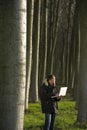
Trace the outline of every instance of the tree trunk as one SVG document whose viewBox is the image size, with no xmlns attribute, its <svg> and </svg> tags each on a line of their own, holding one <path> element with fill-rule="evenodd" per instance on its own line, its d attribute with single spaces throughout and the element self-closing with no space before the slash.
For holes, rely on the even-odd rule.
<svg viewBox="0 0 87 130">
<path fill-rule="evenodd" d="M 1 0 L 0 3 L 0 130 L 23 130 L 23 129 L 24 108 L 25 90 L 25 83 L 26 59 L 26 0 L 4 0 L 6 1 Z"/>
<path fill-rule="evenodd" d="M 27 60 L 26 64 L 27 62 L 26 67 L 27 71 L 26 72 L 26 84 L 25 99 L 25 109 L 28 109 L 29 93 L 30 89 L 31 77 L 32 61 L 32 42 L 33 28 L 33 19 L 34 15 L 33 17 L 34 13 L 33 15 L 34 11 L 34 0 L 27 0 L 27 58 L 26 56 Z"/>
<path fill-rule="evenodd" d="M 80 88 L 79 93 L 80 91 L 79 95 L 79 99 L 78 110 L 78 115 L 77 120 L 78 122 L 82 122 L 86 121 L 87 123 L 87 0 L 82 0 L 84 1 L 80 1 L 80 25 L 81 29 L 80 27 L 81 31 L 80 29 L 81 33 L 80 38 L 81 44 L 81 48 L 80 55 L 81 53 L 80 58 L 80 67 L 79 82 Z"/>
<path fill-rule="evenodd" d="M 41 36 L 40 43 L 40 49 L 39 56 L 40 54 L 39 59 L 39 86 L 41 86 L 44 79 L 46 75 L 47 60 L 47 44 L 48 38 L 47 40 L 48 36 L 48 0 L 42 0 L 41 7 L 41 33 L 40 38 Z"/>
<path fill-rule="evenodd" d="M 75 78 L 74 86 L 73 89 L 74 87 L 73 91 L 74 89 L 73 93 L 73 97 L 76 102 L 76 109 L 78 106 L 78 101 L 79 97 L 78 99 L 79 95 L 79 83 L 78 85 L 79 78 L 78 80 L 79 71 L 80 57 L 80 25 L 79 10 L 79 6 L 80 2 L 78 1 L 77 0 L 75 13 L 75 17 L 74 21 L 75 19 L 74 24 L 74 34 L 75 48 L 75 57 L 74 64 Z"/>
<path fill-rule="evenodd" d="M 45 49 L 44 58 L 44 62 L 43 75 L 43 80 L 44 80 L 46 76 L 46 72 L 47 62 L 47 50 L 48 36 L 48 0 L 45 0 L 45 35 L 44 33 L 45 39 Z"/>
<path fill-rule="evenodd" d="M 41 4 L 41 0 L 36 1 L 38 0 L 36 0 L 35 2 L 35 6 L 34 9 L 35 7 L 34 12 L 35 10 L 34 17 L 34 23 L 33 27 L 34 25 L 33 34 L 33 53 L 32 68 L 32 73 L 31 82 L 31 86 L 30 91 L 31 89 L 30 94 L 30 100 L 34 102 L 38 101 L 38 76 L 39 62 L 39 48 L 40 34 L 40 14 Z"/>
</svg>

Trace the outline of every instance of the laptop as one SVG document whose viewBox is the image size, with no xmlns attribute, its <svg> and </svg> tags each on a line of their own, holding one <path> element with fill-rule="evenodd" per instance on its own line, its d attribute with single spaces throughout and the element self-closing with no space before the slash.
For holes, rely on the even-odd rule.
<svg viewBox="0 0 87 130">
<path fill-rule="evenodd" d="M 67 88 L 69 87 L 61 87 L 59 92 L 59 96 L 65 96 L 67 91 Z"/>
<path fill-rule="evenodd" d="M 61 87 L 59 93 L 59 95 L 52 96 L 51 98 L 54 98 L 60 96 L 65 96 L 67 91 L 67 88 L 69 87 Z"/>
</svg>

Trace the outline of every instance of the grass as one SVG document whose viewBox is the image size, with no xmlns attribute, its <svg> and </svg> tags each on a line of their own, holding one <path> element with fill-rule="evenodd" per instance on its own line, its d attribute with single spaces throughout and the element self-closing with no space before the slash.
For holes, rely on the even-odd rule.
<svg viewBox="0 0 87 130">
<path fill-rule="evenodd" d="M 75 124 L 77 117 L 77 111 L 75 109 L 75 103 L 74 101 L 66 100 L 63 99 L 63 100 L 59 102 L 59 109 L 56 117 L 55 124 L 55 129 L 53 130 L 87 130 L 87 124 L 85 125 L 76 124 L 75 126 Z M 27 111 L 25 115 L 24 122 L 24 130 L 42 130 L 42 126 L 44 125 L 44 115 L 41 111 L 41 107 L 40 103 L 30 103 L 29 105 L 29 109 Z"/>
</svg>

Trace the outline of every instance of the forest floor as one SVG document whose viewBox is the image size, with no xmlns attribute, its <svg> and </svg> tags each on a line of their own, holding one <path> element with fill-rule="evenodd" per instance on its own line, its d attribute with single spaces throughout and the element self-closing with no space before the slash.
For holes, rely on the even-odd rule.
<svg viewBox="0 0 87 130">
<path fill-rule="evenodd" d="M 59 103 L 59 108 L 56 118 L 55 122 L 55 126 L 54 130 L 87 130 L 87 124 L 82 124 L 76 123 L 77 117 L 77 110 L 75 108 L 75 102 L 71 99 L 63 98 Z M 38 103 L 29 103 L 29 108 L 26 113 L 25 115 L 24 122 L 24 130 L 43 130 L 43 128 L 42 128 L 44 124 L 44 115 L 41 111 L 41 107 L 40 102 Z"/>
</svg>

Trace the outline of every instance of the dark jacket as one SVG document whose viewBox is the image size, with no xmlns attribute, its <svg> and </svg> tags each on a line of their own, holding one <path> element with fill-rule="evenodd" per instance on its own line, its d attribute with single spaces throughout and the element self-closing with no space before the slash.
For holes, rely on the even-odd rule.
<svg viewBox="0 0 87 130">
<path fill-rule="evenodd" d="M 61 100 L 59 99 L 61 98 L 57 97 L 52 98 L 52 96 L 54 96 L 58 93 L 56 87 L 55 86 L 51 86 L 48 84 L 47 86 L 45 83 L 41 86 L 40 90 L 40 94 L 39 92 L 40 96 L 42 111 L 44 113 L 56 113 L 58 109 L 58 105 L 57 101 Z"/>
</svg>

